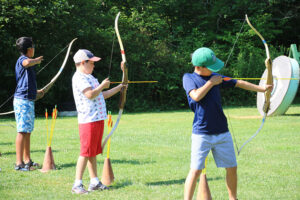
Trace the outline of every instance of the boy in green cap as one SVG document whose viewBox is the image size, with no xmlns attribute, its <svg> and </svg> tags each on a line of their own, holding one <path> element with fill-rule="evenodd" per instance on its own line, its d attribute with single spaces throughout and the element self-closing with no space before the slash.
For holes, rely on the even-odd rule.
<svg viewBox="0 0 300 200">
<path fill-rule="evenodd" d="M 232 138 L 228 128 L 227 121 L 222 109 L 221 100 L 220 88 L 229 88 L 238 87 L 247 90 L 259 92 L 264 92 L 268 90 L 272 90 L 273 86 L 269 85 L 262 87 L 245 81 L 230 79 L 227 81 L 222 81 L 225 76 L 215 73 L 223 68 L 224 64 L 221 60 L 217 58 L 212 50 L 205 47 L 203 47 L 196 50 L 192 55 L 192 63 L 195 68 L 193 73 L 186 73 L 183 77 L 183 86 L 186 92 L 188 102 L 190 108 L 194 113 L 193 129 L 191 139 L 192 139 L 191 150 L 191 159 L 190 170 L 185 182 L 184 193 L 184 199 L 188 200 L 192 199 L 196 185 L 197 180 L 200 176 L 201 172 L 205 165 L 205 159 L 210 151 L 211 149 L 217 167 L 221 167 L 226 169 L 226 183 L 229 195 L 229 199 L 233 200 L 237 199 L 237 165 Z M 200 185 L 198 191 L 201 190 Z"/>
</svg>

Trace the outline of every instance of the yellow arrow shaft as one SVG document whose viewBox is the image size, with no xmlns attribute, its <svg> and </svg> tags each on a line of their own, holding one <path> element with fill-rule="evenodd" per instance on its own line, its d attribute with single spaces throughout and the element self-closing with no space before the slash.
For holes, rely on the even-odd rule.
<svg viewBox="0 0 300 200">
<path fill-rule="evenodd" d="M 128 81 L 128 83 L 156 83 L 159 81 Z M 123 82 L 111 82 L 111 84 L 116 84 L 121 83 Z"/>
<path fill-rule="evenodd" d="M 230 79 L 243 80 L 265 80 L 268 78 L 232 78 Z M 299 80 L 299 78 L 275 78 L 273 79 L 280 80 Z"/>
</svg>

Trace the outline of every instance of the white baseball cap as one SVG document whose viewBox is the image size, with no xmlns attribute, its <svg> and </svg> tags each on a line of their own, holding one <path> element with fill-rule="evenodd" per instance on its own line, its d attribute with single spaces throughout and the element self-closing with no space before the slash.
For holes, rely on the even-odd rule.
<svg viewBox="0 0 300 200">
<path fill-rule="evenodd" d="M 80 63 L 80 62 L 88 60 L 96 62 L 102 59 L 99 57 L 93 56 L 95 55 L 88 50 L 84 49 L 79 49 L 75 54 L 73 57 L 74 62 L 76 63 Z"/>
</svg>

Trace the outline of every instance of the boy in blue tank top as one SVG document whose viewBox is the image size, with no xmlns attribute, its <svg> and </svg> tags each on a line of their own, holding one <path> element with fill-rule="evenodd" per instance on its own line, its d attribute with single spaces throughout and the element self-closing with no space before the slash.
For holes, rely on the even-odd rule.
<svg viewBox="0 0 300 200">
<path fill-rule="evenodd" d="M 195 68 L 193 73 L 186 73 L 183 77 L 183 86 L 186 92 L 188 103 L 190 108 L 194 113 L 193 129 L 192 130 L 191 159 L 190 170 L 185 182 L 184 193 L 184 199 L 188 200 L 192 199 L 196 185 L 197 180 L 200 176 L 201 172 L 205 165 L 205 159 L 210 151 L 211 149 L 217 167 L 226 168 L 226 183 L 229 195 L 229 199 L 233 200 L 237 199 L 237 165 L 232 138 L 228 128 L 227 121 L 222 108 L 221 99 L 220 88 L 229 88 L 238 87 L 247 90 L 259 92 L 264 92 L 268 90 L 272 90 L 273 86 L 267 84 L 265 88 L 245 81 L 230 79 L 227 81 L 223 81 L 225 76 L 215 73 L 223 68 L 224 63 L 216 57 L 214 53 L 210 48 L 203 47 L 196 50 L 192 55 L 192 63 Z M 199 184 L 198 193 L 202 191 Z"/>
<path fill-rule="evenodd" d="M 15 117 L 17 125 L 16 148 L 16 159 L 15 170 L 25 171 L 29 171 L 34 166 L 38 166 L 38 164 L 32 161 L 30 157 L 30 135 L 33 130 L 34 126 L 34 120 L 35 116 L 34 111 L 34 100 L 38 99 L 43 97 L 43 91 L 41 90 L 37 91 L 36 77 L 35 70 L 35 65 L 40 64 L 43 59 L 43 55 L 37 58 L 33 58 L 35 49 L 33 43 L 32 38 L 28 37 L 21 37 L 16 41 L 16 45 L 21 55 L 18 59 L 15 66 L 16 80 L 17 84 L 14 96 L 14 105 Z"/>
</svg>

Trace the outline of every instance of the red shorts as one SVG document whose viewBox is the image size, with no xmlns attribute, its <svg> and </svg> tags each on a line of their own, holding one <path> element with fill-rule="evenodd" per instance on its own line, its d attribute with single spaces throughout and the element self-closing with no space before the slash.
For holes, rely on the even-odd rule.
<svg viewBox="0 0 300 200">
<path fill-rule="evenodd" d="M 104 119 L 100 121 L 92 122 L 83 124 L 79 124 L 80 145 L 80 156 L 87 157 L 94 157 L 97 155 L 102 153 L 102 148 L 101 148 L 103 132 L 104 132 Z"/>
</svg>

